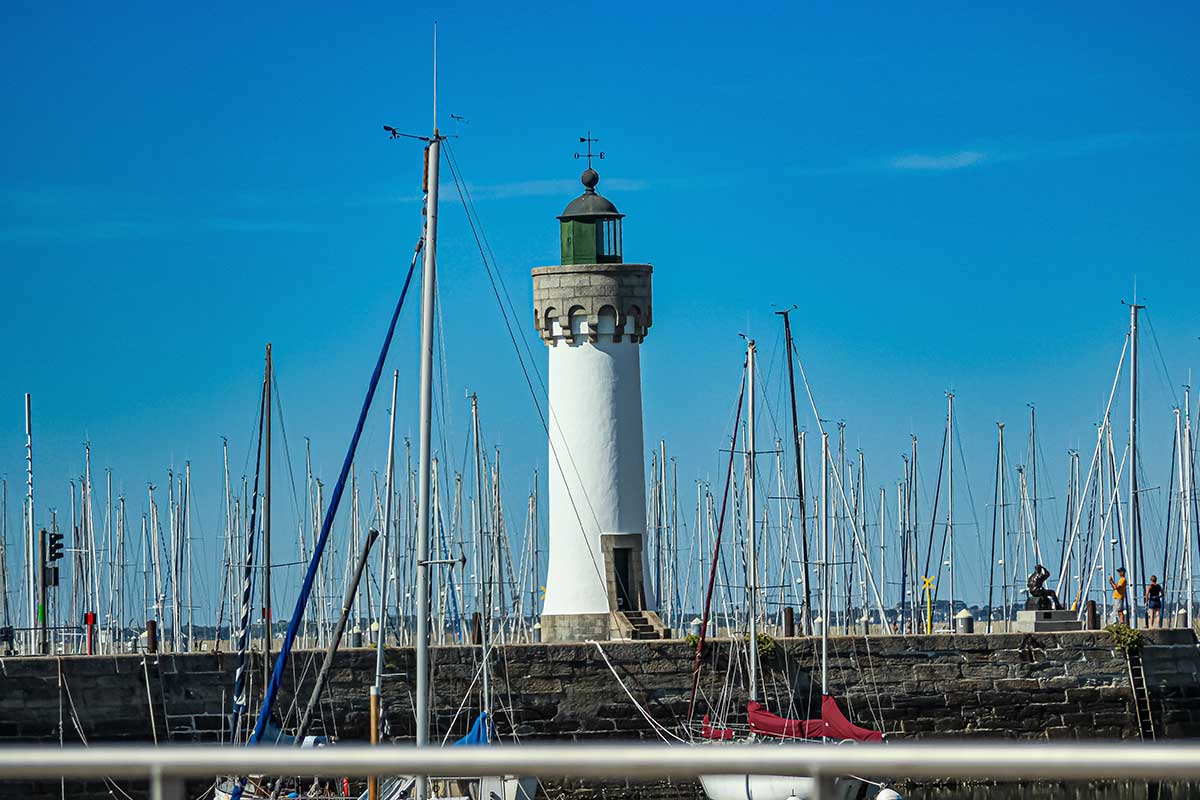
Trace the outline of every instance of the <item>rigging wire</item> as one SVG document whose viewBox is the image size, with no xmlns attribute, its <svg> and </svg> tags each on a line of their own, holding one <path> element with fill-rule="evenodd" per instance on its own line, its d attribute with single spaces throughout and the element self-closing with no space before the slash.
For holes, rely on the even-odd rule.
<svg viewBox="0 0 1200 800">
<path fill-rule="evenodd" d="M 445 141 L 448 160 L 450 164 L 452 173 L 456 176 L 456 185 L 459 189 L 464 206 L 468 211 L 468 219 L 480 219 L 471 196 L 469 188 L 464 181 L 460 185 L 457 176 L 461 172 L 449 140 Z M 501 304 L 503 311 L 515 318 L 520 318 L 516 311 L 509 292 L 503 278 L 503 274 L 496 270 L 498 281 L 508 305 Z M 486 249 L 487 257 L 494 265 L 496 260 L 485 231 L 480 224 L 477 238 L 477 244 L 481 242 L 481 252 Z M 537 377 L 539 387 L 546 395 L 546 385 L 527 341 L 523 339 L 526 354 L 534 365 L 534 373 Z M 497 301 L 501 300 L 498 292 Z M 472 226 L 473 234 L 476 229 Z"/>
<path fill-rule="evenodd" d="M 1181 404 L 1175 388 L 1176 384 L 1170 379 L 1170 374 L 1151 317 L 1147 308 L 1143 307 L 1142 310 L 1146 325 L 1150 331 L 1152 340 L 1158 360 L 1155 364 L 1160 379 L 1163 383 L 1166 394 L 1171 398 L 1171 403 L 1178 408 Z"/>
<path fill-rule="evenodd" d="M 530 368 L 526 363 L 513 328 L 514 314 L 510 315 L 503 302 L 497 280 L 498 269 L 494 269 L 486 254 L 481 235 L 482 223 L 476 219 L 468 203 L 464 180 L 460 179 L 459 171 L 449 148 L 447 148 L 448 160 L 451 175 L 467 215 L 468 224 L 472 232 L 496 300 L 500 306 L 501 316 L 543 429 L 546 433 L 553 459 L 562 467 L 564 463 L 559 455 L 550 432 L 548 419 L 554 419 L 553 409 L 548 407 L 544 414 L 530 374 Z M 594 571 L 602 584 L 606 581 L 590 539 L 586 535 L 584 539 Z M 572 510 L 582 530 L 584 525 L 573 490 L 567 485 L 567 497 L 571 502 Z M 599 519 L 587 493 L 583 492 L 583 500 L 591 514 L 596 530 L 600 529 Z M 563 438 L 567 458 L 577 477 L 580 473 L 572 455 Z M 539 381 L 543 394 L 547 393 L 539 374 Z M 528 359 L 533 362 L 531 353 Z M 538 374 L 534 367 L 534 374 Z"/>
<path fill-rule="evenodd" d="M 298 543 L 303 543 L 304 539 L 303 526 L 301 519 L 301 507 L 299 502 L 293 464 L 290 454 L 290 447 L 287 436 L 281 397 L 276 369 L 272 369 L 271 375 L 273 392 L 280 430 L 282 435 L 287 475 L 290 486 L 293 511 L 297 519 L 298 537 Z M 301 559 L 305 559 L 307 554 L 302 552 Z M 283 564 L 276 564 L 275 566 L 292 566 Z"/>
<path fill-rule="evenodd" d="M 738 395 L 737 409 L 735 413 L 725 485 L 723 492 L 721 512 L 717 520 L 717 528 L 713 544 L 714 554 L 709 576 L 709 584 L 706 591 L 704 610 L 693 668 L 691 696 L 688 713 L 688 725 L 694 717 L 695 700 L 699 678 L 701 656 L 708 626 L 712 595 L 721 553 L 721 541 L 730 489 L 733 482 L 738 433 L 740 429 L 741 412 L 745 393 L 747 363 L 744 367 Z"/>
<path fill-rule="evenodd" d="M 262 739 L 286 665 L 288 654 L 293 644 L 306 608 L 321 557 L 328 540 L 363 429 L 383 368 L 412 279 L 418 258 L 424 246 L 423 234 L 414 249 L 412 260 L 378 357 L 350 444 L 337 482 L 334 487 L 329 506 L 311 559 L 279 654 L 276 659 L 271 681 L 266 688 L 260 712 L 250 742 L 256 744 Z M 235 790 L 235 798 L 241 798 L 245 778 L 240 778 Z"/>
<path fill-rule="evenodd" d="M 254 584 L 253 557 L 256 540 L 255 533 L 257 526 L 259 477 L 262 460 L 264 416 L 261 412 L 264 408 L 266 388 L 264 381 L 263 392 L 259 404 L 260 408 L 257 447 L 257 453 L 250 521 L 246 536 L 246 549 L 243 571 L 243 588 L 239 621 L 239 660 L 235 675 L 234 706 L 231 724 L 231 741 L 237 741 L 241 718 L 248 704 L 249 691 L 245 684 L 246 672 L 254 674 L 255 670 L 248 670 L 248 643 Z"/>
</svg>

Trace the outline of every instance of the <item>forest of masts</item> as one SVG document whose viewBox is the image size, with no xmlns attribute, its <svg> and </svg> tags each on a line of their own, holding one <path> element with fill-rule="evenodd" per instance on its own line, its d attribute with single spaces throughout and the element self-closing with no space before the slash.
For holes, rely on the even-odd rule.
<svg viewBox="0 0 1200 800">
<path fill-rule="evenodd" d="M 1150 574 L 1165 586 L 1164 625 L 1193 626 L 1193 559 L 1200 541 L 1194 485 L 1195 440 L 1189 386 L 1170 420 L 1174 433 L 1165 484 L 1147 481 L 1138 439 L 1138 306 L 1131 306 L 1129 327 L 1091 452 L 1069 451 L 1058 475 L 1048 471 L 1038 437 L 1036 409 L 1029 406 L 1018 435 L 997 422 L 991 496 L 979 504 L 964 459 L 953 392 L 946 392 L 941 442 L 930 452 L 909 436 L 894 483 L 871 484 L 865 453 L 846 448 L 847 424 L 822 420 L 784 316 L 786 368 L 761 374 L 750 346 L 740 390 L 757 392 L 758 420 L 739 415 L 738 431 L 728 430 L 721 451 L 733 466 L 726 475 L 680 485 L 678 464 L 665 439 L 647 452 L 647 572 L 664 622 L 678 637 L 695 631 L 715 559 L 711 628 L 722 633 L 746 630 L 751 606 L 766 630 L 782 633 L 786 608 L 795 613 L 797 634 L 817 632 L 827 616 L 831 634 L 913 634 L 954 630 L 953 614 L 970 606 L 977 631 L 1005 630 L 1027 598 L 1026 579 L 1038 563 L 1047 567 L 1064 606 L 1081 614 L 1087 600 L 1095 601 L 1104 620 L 1113 618 L 1109 576 L 1126 566 L 1135 625 Z M 248 557 L 252 576 L 254 642 L 267 646 L 264 608 L 275 608 L 271 631 L 280 635 L 322 521 L 325 497 L 305 438 L 303 478 L 297 482 L 284 438 L 285 492 L 295 512 L 287 524 L 271 523 L 268 500 L 271 478 L 231 475 L 228 441 L 222 441 L 220 535 L 207 537 L 196 529 L 191 466 L 168 470 L 136 499 L 114 491 L 112 470 L 93 474 L 91 445 L 83 445 L 83 471 L 65 487 L 70 501 L 61 507 L 35 505 L 31 403 L 26 397 L 26 471 L 20 528 L 9 526 L 12 485 L 0 478 L 0 636 L 10 653 L 142 652 L 153 626 L 161 651 L 234 650 Z M 432 608 L 434 644 L 471 641 L 485 624 L 496 642 L 536 642 L 548 539 L 535 471 L 513 517 L 499 448 L 485 444 L 479 398 L 472 394 L 464 460 L 457 470 L 432 462 Z M 321 566 L 302 632 L 305 646 L 326 647 L 367 530 L 380 530 L 389 544 L 374 550 L 351 613 L 350 645 L 372 643 L 382 626 L 386 642 L 411 643 L 415 627 L 414 572 L 416 471 L 408 439 L 398 447 L 392 502 L 386 503 L 386 475 L 352 472 L 349 515 L 344 514 Z M 46 587 L 39 583 L 40 550 L 55 533 L 63 533 L 63 560 L 47 561 Z M 266 414 L 269 444 L 270 410 L 283 417 L 269 367 L 258 415 Z M 829 538 L 829 570 L 821 570 L 815 536 L 823 524 Z M 821 609 L 821 574 L 829 575 L 829 609 Z M 746 541 L 755 542 L 758 559 L 746 559 Z M 251 518 L 259 530 L 246 549 Z M 748 577 L 747 564 L 757 561 L 758 576 Z M 45 593 L 44 631 L 38 607 Z"/>
</svg>

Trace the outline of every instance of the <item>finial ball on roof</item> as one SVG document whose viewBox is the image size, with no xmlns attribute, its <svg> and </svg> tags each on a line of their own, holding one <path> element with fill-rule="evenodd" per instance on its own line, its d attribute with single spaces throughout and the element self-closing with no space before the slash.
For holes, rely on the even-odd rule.
<svg viewBox="0 0 1200 800">
<path fill-rule="evenodd" d="M 599 175 L 595 170 L 589 167 L 581 174 L 580 179 L 586 190 L 569 203 L 562 215 L 559 216 L 560 221 L 568 219 L 593 220 L 601 218 L 619 218 L 623 216 L 611 202 L 599 194 L 595 188 L 599 181 Z"/>
</svg>

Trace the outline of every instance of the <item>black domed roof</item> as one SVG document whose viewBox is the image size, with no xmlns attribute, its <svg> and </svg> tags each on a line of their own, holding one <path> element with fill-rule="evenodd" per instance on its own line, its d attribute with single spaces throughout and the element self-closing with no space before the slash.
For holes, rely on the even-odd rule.
<svg viewBox="0 0 1200 800">
<path fill-rule="evenodd" d="M 596 192 L 595 187 L 600 179 L 598 173 L 590 167 L 582 173 L 580 180 L 585 187 L 584 193 L 570 202 L 558 219 L 562 220 L 569 219 L 606 218 L 623 217 L 613 203 Z"/>
</svg>

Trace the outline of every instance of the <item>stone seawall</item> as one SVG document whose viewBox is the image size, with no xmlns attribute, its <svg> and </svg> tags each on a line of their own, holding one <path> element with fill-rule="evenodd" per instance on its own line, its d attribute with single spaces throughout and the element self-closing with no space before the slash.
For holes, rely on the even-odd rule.
<svg viewBox="0 0 1200 800">
<path fill-rule="evenodd" d="M 828 662 L 829 686 L 851 719 L 899 738 L 1130 738 L 1139 735 L 1125 658 L 1104 633 L 1070 633 L 856 638 L 832 637 Z M 229 654 L 199 653 L 122 656 L 0 659 L 0 743 L 56 742 L 105 741 L 180 743 L 218 740 L 226 729 L 237 658 Z M 657 738 L 656 726 L 678 729 L 687 716 L 695 651 L 682 641 L 587 644 L 512 645 L 495 649 L 492 668 L 497 730 L 530 739 Z M 1200 647 L 1190 631 L 1151 631 L 1142 655 L 1158 737 L 1200 737 Z M 435 647 L 431 655 L 434 683 L 432 723 L 438 740 L 460 736 L 470 724 L 478 698 L 479 653 L 475 647 Z M 819 640 L 780 639 L 762 660 L 762 698 L 781 715 L 805 716 L 807 699 L 819 700 Z M 365 739 L 369 717 L 367 689 L 374 677 L 375 651 L 364 648 L 340 652 L 322 707 L 324 732 L 345 739 Z M 710 642 L 703 657 L 697 717 L 710 712 L 732 723 L 745 722 L 745 648 L 734 648 L 728 639 Z M 389 647 L 385 659 L 384 712 L 388 735 L 401 740 L 413 737 L 413 650 Z M 645 800 L 691 800 L 700 796 L 697 784 L 571 786 L 570 795 Z M 278 707 L 288 709 L 297 695 L 307 698 L 323 654 L 303 651 L 291 663 Z M 0 796 L 60 797 L 59 783 L 0 782 Z M 99 783 L 67 785 L 69 796 L 83 800 L 111 798 L 110 787 Z M 263 663 L 257 656 L 250 663 L 251 698 L 262 695 Z M 121 781 L 121 791 L 144 798 L 145 785 Z M 294 711 L 283 724 L 295 724 Z"/>
<path fill-rule="evenodd" d="M 828 668 L 830 688 L 852 720 L 899 737 L 1130 738 L 1138 735 L 1125 657 L 1105 633 L 831 638 Z M 231 654 L 200 653 L 48 658 L 0 659 L 0 742 L 58 741 L 61 718 L 63 740 L 191 742 L 216 740 L 226 728 L 237 658 Z M 676 729 L 687 718 L 694 650 L 681 640 L 592 644 L 511 645 L 496 648 L 492 669 L 498 731 L 536 739 L 656 738 L 655 725 Z M 1142 655 L 1159 737 L 1200 737 L 1200 647 L 1190 631 L 1152 631 Z M 479 652 L 473 647 L 434 647 L 431 656 L 434 684 L 432 724 L 439 737 L 460 735 L 468 728 L 478 701 Z M 807 699 L 819 700 L 819 640 L 779 639 L 762 661 L 763 695 L 769 707 L 784 715 L 803 716 Z M 340 652 L 322 708 L 326 733 L 345 739 L 365 739 L 368 720 L 367 688 L 373 680 L 375 651 L 364 648 Z M 726 639 L 709 642 L 703 658 L 697 714 L 726 712 L 728 722 L 744 722 L 746 654 Z M 386 650 L 383 711 L 389 735 L 400 740 L 412 737 L 414 660 L 411 648 Z M 322 654 L 306 651 L 294 659 L 278 705 L 286 710 L 297 693 L 307 698 Z M 263 671 L 261 658 L 252 659 L 251 697 L 261 696 Z"/>
</svg>

